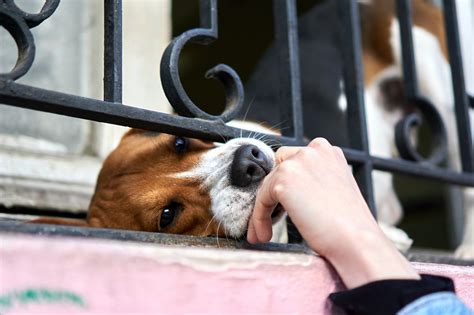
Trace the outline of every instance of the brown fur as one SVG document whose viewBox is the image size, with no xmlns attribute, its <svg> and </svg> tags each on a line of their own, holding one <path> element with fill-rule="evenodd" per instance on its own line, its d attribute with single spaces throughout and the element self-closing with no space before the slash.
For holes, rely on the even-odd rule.
<svg viewBox="0 0 474 315">
<path fill-rule="evenodd" d="M 200 236 L 217 235 L 217 222 L 213 220 L 210 210 L 210 198 L 208 192 L 200 189 L 200 182 L 190 179 L 173 177 L 174 174 L 187 171 L 197 164 L 202 153 L 214 147 L 212 143 L 194 139 L 189 139 L 189 148 L 184 154 L 178 154 L 173 147 L 176 136 L 133 129 L 124 135 L 119 145 L 105 160 L 97 181 L 95 192 L 91 201 L 86 222 L 77 220 L 51 219 L 42 218 L 32 223 L 46 223 L 76 225 L 105 228 L 123 229 Z M 172 224 L 161 231 L 159 224 L 162 211 L 172 202 L 178 203 L 182 205 Z"/>
<path fill-rule="evenodd" d="M 390 27 L 393 19 L 396 18 L 395 4 L 395 0 L 373 0 L 371 5 L 363 6 L 362 12 L 363 58 L 365 78 L 365 85 L 368 86 L 381 71 L 394 63 L 394 58 L 390 44 Z M 424 0 L 411 0 L 412 8 L 412 19 L 413 25 L 421 27 L 434 35 L 439 40 L 440 46 L 445 57 L 448 58 L 442 12 L 438 8 Z"/>
</svg>

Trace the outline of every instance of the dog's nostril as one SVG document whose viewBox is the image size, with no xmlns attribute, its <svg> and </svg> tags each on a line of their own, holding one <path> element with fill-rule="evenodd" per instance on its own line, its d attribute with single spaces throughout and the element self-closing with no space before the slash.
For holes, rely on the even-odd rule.
<svg viewBox="0 0 474 315">
<path fill-rule="evenodd" d="M 256 148 L 254 148 L 251 150 L 251 154 L 256 158 L 260 158 L 261 152 L 258 148 L 254 147 Z"/>
<path fill-rule="evenodd" d="M 256 170 L 255 166 L 251 165 L 250 165 L 247 170 L 247 174 L 251 176 L 253 176 Z"/>
<path fill-rule="evenodd" d="M 246 187 L 253 183 L 256 183 L 260 181 L 270 172 L 272 165 L 271 161 L 266 156 L 257 146 L 248 144 L 250 145 L 244 145 L 237 149 L 235 153 L 231 168 L 231 181 L 232 185 L 240 187 Z"/>
</svg>

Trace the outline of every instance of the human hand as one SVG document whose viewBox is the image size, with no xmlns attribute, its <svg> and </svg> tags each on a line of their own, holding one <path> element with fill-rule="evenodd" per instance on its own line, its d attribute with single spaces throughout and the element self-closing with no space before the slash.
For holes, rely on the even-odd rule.
<svg viewBox="0 0 474 315">
<path fill-rule="evenodd" d="M 360 226 L 376 228 L 376 224 L 358 188 L 350 169 L 340 148 L 331 146 L 324 138 L 317 138 L 306 147 L 284 147 L 276 152 L 276 167 L 264 180 L 257 194 L 256 202 L 249 226 L 248 239 L 250 243 L 270 241 L 271 235 L 271 213 L 279 202 L 288 213 L 302 235 L 312 248 L 322 255 L 326 255 L 330 249 L 333 242 L 339 242 L 340 235 L 330 231 L 352 228 L 357 230 Z M 347 226 L 347 222 L 352 222 L 352 226 Z"/>
<path fill-rule="evenodd" d="M 347 286 L 354 286 L 378 279 L 397 278 L 418 278 L 416 273 L 380 230 L 361 194 L 341 149 L 330 145 L 328 141 L 322 138 L 317 138 L 306 147 L 284 147 L 277 151 L 276 158 L 277 166 L 264 180 L 257 194 L 255 207 L 249 222 L 247 238 L 250 243 L 267 242 L 271 237 L 271 214 L 278 202 L 282 205 L 310 247 L 330 261 L 342 277 Z M 378 262 L 378 266 L 372 262 Z"/>
</svg>

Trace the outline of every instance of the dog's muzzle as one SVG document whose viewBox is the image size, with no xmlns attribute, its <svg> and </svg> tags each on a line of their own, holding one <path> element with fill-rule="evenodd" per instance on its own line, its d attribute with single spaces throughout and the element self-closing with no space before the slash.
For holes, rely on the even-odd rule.
<svg viewBox="0 0 474 315">
<path fill-rule="evenodd" d="M 254 183 L 260 182 L 271 170 L 273 166 L 272 160 L 256 146 L 248 144 L 250 145 L 243 145 L 236 150 L 231 167 L 230 179 L 232 185 L 240 187 L 247 187 Z"/>
</svg>

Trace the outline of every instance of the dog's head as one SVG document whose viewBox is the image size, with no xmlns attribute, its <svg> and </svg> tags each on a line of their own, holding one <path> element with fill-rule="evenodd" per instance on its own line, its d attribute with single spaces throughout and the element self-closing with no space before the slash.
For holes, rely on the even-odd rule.
<svg viewBox="0 0 474 315">
<path fill-rule="evenodd" d="M 106 159 L 99 175 L 95 192 L 90 204 L 87 221 L 87 226 L 202 236 L 217 235 L 233 237 L 239 237 L 244 234 L 254 205 L 257 188 L 265 176 L 270 172 L 274 165 L 274 153 L 269 146 L 256 139 L 242 138 L 234 139 L 224 144 L 216 144 L 199 140 L 139 130 L 131 130 L 122 139 L 119 145 Z"/>
</svg>

